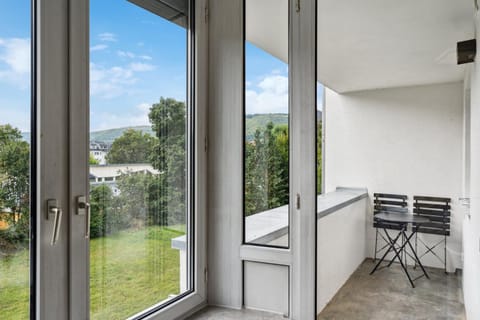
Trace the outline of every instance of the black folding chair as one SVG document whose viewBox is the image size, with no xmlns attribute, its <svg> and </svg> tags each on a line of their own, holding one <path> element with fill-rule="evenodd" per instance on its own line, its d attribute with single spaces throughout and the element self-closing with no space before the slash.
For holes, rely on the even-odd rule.
<svg viewBox="0 0 480 320">
<path fill-rule="evenodd" d="M 379 233 L 379 229 L 402 230 L 402 225 L 397 223 L 387 222 L 381 220 L 375 219 L 375 215 L 382 212 L 404 214 L 408 213 L 407 197 L 406 195 L 392 194 L 378 193 L 374 193 L 374 218 L 373 225 L 376 229 L 375 245 L 374 262 L 377 258 L 377 254 L 388 248 L 390 243 L 380 231 Z M 379 235 L 385 243 L 381 248 L 378 248 Z"/>
<path fill-rule="evenodd" d="M 413 226 L 417 232 L 415 239 L 415 249 L 418 255 L 418 242 L 425 247 L 426 251 L 423 254 L 419 255 L 419 259 L 430 253 L 436 257 L 443 265 L 446 273 L 447 255 L 446 251 L 447 249 L 447 237 L 450 236 L 451 208 L 450 204 L 452 199 L 448 198 L 421 196 L 414 196 L 413 212 L 416 214 L 427 217 L 432 222 Z M 428 245 L 420 238 L 418 238 L 418 233 L 438 235 L 442 236 L 441 240 L 433 245 Z M 433 250 L 443 244 L 444 246 L 443 255 L 443 259 Z"/>
</svg>

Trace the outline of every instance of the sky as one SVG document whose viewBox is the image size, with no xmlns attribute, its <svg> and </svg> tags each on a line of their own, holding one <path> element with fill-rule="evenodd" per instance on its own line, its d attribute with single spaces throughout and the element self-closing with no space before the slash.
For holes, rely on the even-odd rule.
<svg viewBox="0 0 480 320">
<path fill-rule="evenodd" d="M 124 0 L 90 0 L 90 118 L 91 131 L 130 126 L 149 125 L 148 112 L 152 104 L 158 102 L 161 97 L 171 97 L 185 102 L 186 97 L 186 86 L 187 34 L 185 29 L 151 13 Z M 15 1 L 0 1 L 0 124 L 9 123 L 25 132 L 29 131 L 30 95 L 30 0 L 19 0 Z M 288 65 L 251 44 L 246 43 L 246 113 L 288 113 Z"/>
</svg>

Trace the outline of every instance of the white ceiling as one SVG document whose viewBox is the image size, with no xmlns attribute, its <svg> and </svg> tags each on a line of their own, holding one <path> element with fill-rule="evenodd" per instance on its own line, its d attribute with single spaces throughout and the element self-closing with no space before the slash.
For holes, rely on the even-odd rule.
<svg viewBox="0 0 480 320">
<path fill-rule="evenodd" d="M 456 42 L 474 37 L 474 27 L 473 23 L 474 9 L 472 0 L 318 0 L 318 80 L 328 87 L 338 92 L 346 92 L 382 88 L 462 81 L 465 67 L 456 65 Z M 287 0 L 246 0 L 246 36 L 248 40 L 286 62 L 288 49 L 287 32 Z"/>
</svg>

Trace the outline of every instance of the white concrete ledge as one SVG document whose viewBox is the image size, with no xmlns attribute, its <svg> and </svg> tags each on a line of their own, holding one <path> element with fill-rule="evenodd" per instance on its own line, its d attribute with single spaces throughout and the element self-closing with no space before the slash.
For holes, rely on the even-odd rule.
<svg viewBox="0 0 480 320">
<path fill-rule="evenodd" d="M 245 220 L 245 242 L 253 244 L 267 244 L 288 234 L 289 220 L 288 215 L 289 209 L 287 204 L 286 205 L 248 216 Z M 368 196 L 368 191 L 364 188 L 353 188 L 337 187 L 335 191 L 324 194 L 317 197 L 317 219 L 320 219 Z M 185 236 L 182 236 L 172 239 L 172 248 L 180 250 L 185 250 Z"/>
<path fill-rule="evenodd" d="M 317 201 L 317 219 L 320 219 L 353 203 L 364 198 L 368 197 L 368 190 L 365 188 L 353 188 L 337 187 L 335 191 L 331 192 L 318 196 Z"/>
</svg>

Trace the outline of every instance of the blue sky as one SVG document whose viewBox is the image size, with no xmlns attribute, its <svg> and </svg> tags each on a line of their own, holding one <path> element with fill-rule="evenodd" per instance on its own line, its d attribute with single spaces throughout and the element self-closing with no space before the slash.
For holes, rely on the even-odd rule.
<svg viewBox="0 0 480 320">
<path fill-rule="evenodd" d="M 0 1 L 0 124 L 9 123 L 19 128 L 23 131 L 29 131 L 30 119 L 30 9 L 30 0 L 21 0 L 17 1 Z"/>
<path fill-rule="evenodd" d="M 163 96 L 185 101 L 186 91 L 186 30 L 124 0 L 90 0 L 90 81 L 91 131 L 127 126 L 148 125 L 148 109 Z M 0 1 L 0 123 L 10 123 L 24 131 L 29 131 L 30 77 L 29 58 L 30 18 L 30 0 Z M 288 90 L 288 69 L 286 64 L 250 44 L 246 44 L 247 62 L 246 68 L 247 82 L 247 113 L 287 112 Z"/>
</svg>

